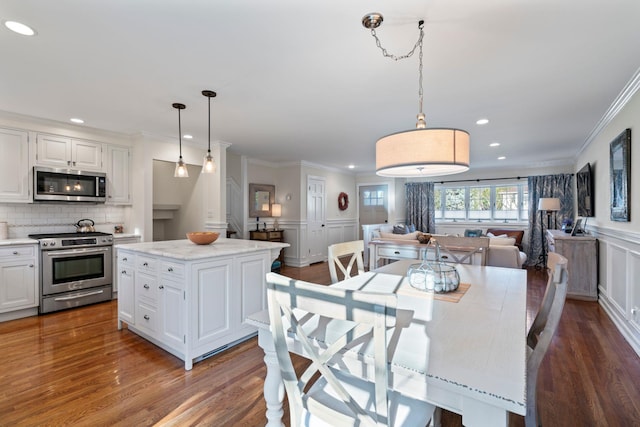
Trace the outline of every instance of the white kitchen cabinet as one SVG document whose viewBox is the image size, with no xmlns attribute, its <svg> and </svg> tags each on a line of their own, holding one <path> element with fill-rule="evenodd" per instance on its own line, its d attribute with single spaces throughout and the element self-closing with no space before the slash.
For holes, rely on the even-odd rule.
<svg viewBox="0 0 640 427">
<path fill-rule="evenodd" d="M 113 252 L 113 280 L 112 287 L 113 299 L 117 298 L 118 289 L 120 276 L 121 276 L 121 271 L 118 270 L 118 263 L 117 252 L 115 249 Z M 140 236 L 132 235 L 127 235 L 123 236 L 118 234 L 113 234 L 113 246 L 123 244 L 138 243 L 140 240 Z M 125 264 L 129 261 L 129 263 L 133 264 L 133 258 L 131 261 L 127 260 L 124 260 Z"/>
<path fill-rule="evenodd" d="M 0 202 L 30 202 L 30 178 L 29 155 L 28 132 L 19 130 L 5 129 L 0 128 L 0 164 Z"/>
<path fill-rule="evenodd" d="M 129 329 L 185 361 L 185 369 L 190 370 L 194 362 L 224 349 L 255 335 L 256 329 L 244 321 L 249 315 L 266 308 L 266 274 L 270 269 L 271 263 L 286 244 L 248 242 L 235 239 L 224 239 L 214 247 L 199 247 L 187 241 L 151 242 L 117 248 L 118 270 L 125 271 L 128 267 L 124 262 L 135 257 L 134 292 L 124 292 L 122 281 L 118 295 L 119 307 L 134 307 L 133 316 L 125 310 L 119 309 L 119 328 L 126 322 Z M 234 246 L 228 251 L 221 251 L 222 255 L 216 255 L 216 249 L 225 245 Z M 177 259 L 156 254 L 171 255 L 172 251 L 176 251 Z M 158 248 L 162 244 L 162 250 L 142 250 L 141 248 Z M 211 255 L 201 255 L 201 251 L 211 251 Z"/>
<path fill-rule="evenodd" d="M 98 142 L 88 141 L 61 136 L 42 134 L 38 134 L 36 140 L 36 164 L 42 166 L 47 166 L 55 168 L 68 168 L 91 171 L 103 171 L 102 152 L 102 144 Z"/>
<path fill-rule="evenodd" d="M 118 296 L 118 323 L 120 329 L 122 320 L 129 324 L 135 324 L 135 273 L 134 262 L 135 256 L 129 254 L 126 254 L 118 259 L 117 267 L 118 271 L 117 276 L 117 282 L 119 287 Z"/>
<path fill-rule="evenodd" d="M 126 147 L 107 145 L 107 198 L 106 203 L 110 204 L 119 205 L 131 204 L 130 187 L 130 149 Z"/>
<path fill-rule="evenodd" d="M 0 247 L 0 314 L 12 312 L 20 310 L 37 308 L 38 304 L 38 274 L 37 249 L 36 244 L 27 244 L 25 245 L 10 245 Z M 13 317 L 1 316 L 3 320 L 7 320 Z"/>
</svg>

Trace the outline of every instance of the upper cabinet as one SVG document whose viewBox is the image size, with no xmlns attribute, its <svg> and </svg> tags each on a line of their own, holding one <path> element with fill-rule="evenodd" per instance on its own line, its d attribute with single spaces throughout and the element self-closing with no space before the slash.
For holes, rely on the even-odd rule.
<svg viewBox="0 0 640 427">
<path fill-rule="evenodd" d="M 80 170 L 103 171 L 102 154 L 102 143 L 75 139 L 54 135 L 38 134 L 36 142 L 36 165 L 47 166 L 58 168 L 71 168 Z"/>
<path fill-rule="evenodd" d="M 128 147 L 107 145 L 107 198 L 106 202 L 110 204 L 131 204 L 130 189 L 130 151 Z"/>
<path fill-rule="evenodd" d="M 0 128 L 0 163 L 0 202 L 30 202 L 29 169 L 29 155 L 28 132 L 18 130 L 4 129 Z"/>
</svg>

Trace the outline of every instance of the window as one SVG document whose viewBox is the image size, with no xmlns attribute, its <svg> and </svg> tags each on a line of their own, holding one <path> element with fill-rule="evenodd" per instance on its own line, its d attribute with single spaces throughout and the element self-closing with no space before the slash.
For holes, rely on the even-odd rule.
<svg viewBox="0 0 640 427">
<path fill-rule="evenodd" d="M 507 222 L 528 221 L 528 188 L 526 183 L 517 183 L 515 184 L 483 185 L 459 186 L 436 185 L 434 192 L 435 218 L 446 221 L 496 221 Z"/>
<path fill-rule="evenodd" d="M 366 189 L 363 193 L 363 202 L 365 206 L 384 206 L 385 198 L 384 191 L 380 190 L 376 191 L 366 191 Z"/>
</svg>

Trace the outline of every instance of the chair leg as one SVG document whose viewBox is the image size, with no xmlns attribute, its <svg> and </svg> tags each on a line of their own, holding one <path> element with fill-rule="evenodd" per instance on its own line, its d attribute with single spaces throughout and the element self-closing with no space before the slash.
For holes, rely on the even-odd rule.
<svg viewBox="0 0 640 427">
<path fill-rule="evenodd" d="M 430 423 L 429 422 L 429 427 L 441 427 L 442 413 L 442 408 L 438 407 L 436 407 L 432 416 Z"/>
</svg>

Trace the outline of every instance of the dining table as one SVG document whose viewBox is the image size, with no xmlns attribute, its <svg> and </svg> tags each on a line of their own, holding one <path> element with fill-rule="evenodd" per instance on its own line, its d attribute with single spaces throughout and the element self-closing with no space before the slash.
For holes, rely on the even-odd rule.
<svg viewBox="0 0 640 427">
<path fill-rule="evenodd" d="M 389 338 L 390 387 L 399 392 L 461 415 L 463 426 L 508 426 L 510 412 L 521 415 L 526 414 L 526 301 L 527 295 L 526 270 L 519 269 L 461 264 L 455 264 L 461 283 L 456 292 L 436 293 L 412 288 L 407 278 L 407 270 L 417 260 L 401 260 L 331 285 L 342 288 L 382 293 L 395 293 L 397 297 L 396 325 Z M 268 310 L 249 315 L 246 322 L 258 328 L 258 344 L 264 350 L 267 372 L 264 384 L 267 427 L 282 426 L 284 390 L 272 336 L 270 332 Z M 372 358 L 354 353 L 351 358 L 347 353 L 342 359 L 351 361 L 342 368 L 355 372 L 370 372 L 364 365 L 373 363 Z M 292 334 L 289 338 L 289 350 L 304 357 L 301 347 Z"/>
</svg>

